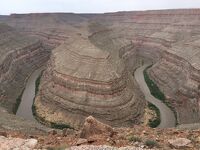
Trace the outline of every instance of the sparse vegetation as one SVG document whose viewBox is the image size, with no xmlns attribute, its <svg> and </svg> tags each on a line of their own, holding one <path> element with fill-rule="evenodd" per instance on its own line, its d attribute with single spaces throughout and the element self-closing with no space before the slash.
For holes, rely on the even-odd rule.
<svg viewBox="0 0 200 150">
<path fill-rule="evenodd" d="M 34 104 L 32 107 L 33 115 L 35 116 L 36 120 L 40 122 L 40 123 L 50 127 L 53 128 L 57 129 L 61 129 L 61 130 L 65 128 L 69 128 L 73 129 L 73 128 L 66 124 L 60 123 L 56 123 L 48 121 L 41 117 L 37 115 L 36 108 Z"/>
<path fill-rule="evenodd" d="M 177 114 L 174 108 L 170 103 L 166 101 L 166 98 L 163 92 L 161 91 L 160 90 L 158 86 L 154 83 L 155 82 L 151 80 L 147 72 L 148 69 L 152 67 L 152 65 L 149 66 L 145 69 L 143 73 L 144 75 L 145 82 L 146 82 L 149 89 L 152 95 L 156 98 L 160 100 L 168 106 L 174 113 L 176 121 L 176 125 L 178 125 L 177 118 Z"/>
<path fill-rule="evenodd" d="M 151 65 L 147 67 L 144 71 L 144 77 L 147 84 L 152 95 L 156 98 L 164 102 L 165 100 L 165 96 L 160 90 L 156 84 L 152 81 L 148 75 L 147 70 L 151 67 L 153 66 Z"/>
<path fill-rule="evenodd" d="M 42 75 L 43 72 L 41 72 L 41 73 L 37 79 L 36 78 L 35 85 L 35 94 L 36 96 L 39 90 L 39 87 Z"/>
<path fill-rule="evenodd" d="M 145 145 L 149 147 L 149 148 L 158 147 L 158 142 L 154 140 L 146 140 L 145 143 Z"/>
<path fill-rule="evenodd" d="M 158 108 L 154 105 L 150 103 L 148 103 L 148 108 L 151 110 L 155 111 L 156 115 L 156 118 L 152 119 L 154 120 L 150 119 L 148 125 L 153 128 L 156 128 L 160 123 L 161 122 L 160 117 L 160 112 Z"/>
<path fill-rule="evenodd" d="M 35 99 L 34 97 L 32 108 L 33 116 L 35 116 L 36 120 L 37 120 L 41 123 L 49 126 L 52 128 L 61 129 L 67 128 L 71 128 L 69 125 L 61 123 L 56 123 L 47 121 L 43 118 L 38 116 L 36 110 L 36 108 L 34 104 Z M 36 96 L 39 90 L 39 87 L 43 71 L 37 79 L 36 78 L 35 85 L 35 94 Z"/>
<path fill-rule="evenodd" d="M 141 138 L 133 135 L 130 135 L 130 137 L 129 135 L 127 139 L 131 142 L 141 142 L 143 140 Z"/>
<path fill-rule="evenodd" d="M 23 90 L 16 100 L 16 104 L 13 108 L 13 113 L 16 114 L 18 109 L 21 102 L 22 97 L 24 90 L 23 88 Z"/>
<path fill-rule="evenodd" d="M 54 128 L 58 129 L 71 128 L 69 125 L 61 123 L 58 123 L 50 122 L 51 127 Z"/>
</svg>

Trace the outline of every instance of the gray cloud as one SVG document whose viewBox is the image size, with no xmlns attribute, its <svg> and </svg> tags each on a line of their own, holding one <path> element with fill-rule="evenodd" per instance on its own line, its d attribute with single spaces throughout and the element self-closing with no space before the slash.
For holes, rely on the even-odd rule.
<svg viewBox="0 0 200 150">
<path fill-rule="evenodd" d="M 139 10 L 160 9 L 186 8 L 200 8 L 200 0 L 0 0 L 0 14 L 21 13 L 42 12 L 67 12 L 88 13 L 100 13 L 105 12 L 122 11 Z"/>
</svg>

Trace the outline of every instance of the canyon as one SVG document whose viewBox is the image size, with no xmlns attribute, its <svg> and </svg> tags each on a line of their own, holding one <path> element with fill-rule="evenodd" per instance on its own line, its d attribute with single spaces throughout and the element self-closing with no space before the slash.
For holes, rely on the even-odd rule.
<svg viewBox="0 0 200 150">
<path fill-rule="evenodd" d="M 165 10 L 122 12 L 99 14 L 48 13 L 34 14 L 13 14 L 9 16 L 0 16 L 0 110 L 5 115 L 1 115 L 5 120 L 11 116 L 21 123 L 20 117 L 14 115 L 20 102 L 21 96 L 25 87 L 27 80 L 34 71 L 42 66 L 46 67 L 40 79 L 39 91 L 37 93 L 33 104 L 36 117 L 38 121 L 47 125 L 51 123 L 58 124 L 64 124 L 76 130 L 81 129 L 86 118 L 91 115 L 104 123 L 114 127 L 130 127 L 141 124 L 147 102 L 145 100 L 145 96 L 134 76 L 134 72 L 147 61 L 150 61 L 153 65 L 147 72 L 152 81 L 156 83 L 160 90 L 164 93 L 166 101 L 174 111 L 178 125 L 189 124 L 196 124 L 200 123 L 200 43 L 199 39 L 200 35 L 200 9 L 182 9 L 178 10 Z M 37 124 L 35 128 L 38 129 L 49 130 Z M 23 120 L 23 126 L 29 123 Z"/>
<path fill-rule="evenodd" d="M 31 73 L 40 66 L 47 61 L 50 53 L 43 45 L 43 43 L 37 39 L 32 38 L 24 35 L 16 31 L 12 28 L 4 24 L 1 24 L 0 29 L 1 42 L 0 47 L 1 52 L 0 65 L 0 91 L 1 95 L 0 100 L 1 106 L 6 108 L 9 112 L 15 112 L 17 108 L 15 108 L 16 104 L 16 100 L 20 95 L 23 91 L 26 80 Z"/>
</svg>

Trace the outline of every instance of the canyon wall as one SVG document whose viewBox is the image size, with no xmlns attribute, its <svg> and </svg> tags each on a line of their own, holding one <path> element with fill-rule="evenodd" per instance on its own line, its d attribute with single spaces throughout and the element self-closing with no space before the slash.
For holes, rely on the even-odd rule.
<svg viewBox="0 0 200 150">
<path fill-rule="evenodd" d="M 9 16 L 5 17 L 4 16 L 2 20 L 0 17 L 0 22 L 3 22 L 16 29 L 20 32 L 29 36 L 32 36 L 37 38 L 41 40 L 46 48 L 51 49 L 52 49 L 58 46 L 73 35 L 80 34 L 80 30 L 85 27 L 82 23 L 87 21 L 87 18 L 81 16 L 77 14 L 69 13 L 46 13 L 36 14 L 32 13 L 34 14 L 12 14 Z"/>
<path fill-rule="evenodd" d="M 146 60 L 153 62 L 153 67 L 148 71 L 150 76 L 164 93 L 167 99 L 177 112 L 179 124 L 200 122 L 200 97 L 199 91 L 200 79 L 199 75 L 200 57 L 199 41 L 200 29 L 200 9 L 189 9 L 187 10 L 175 10 L 123 12 L 100 14 L 33 14 L 18 15 L 14 14 L 9 17 L 0 18 L 0 22 L 4 22 L 15 28 L 21 33 L 30 35 L 39 38 L 45 48 L 52 49 L 60 45 L 62 46 L 53 51 L 48 67 L 43 76 L 39 94 L 36 99 L 36 106 L 41 107 L 41 110 L 38 109 L 38 114 L 44 118 L 50 121 L 60 122 L 66 116 L 65 123 L 69 123 L 72 126 L 79 127 L 84 117 L 93 114 L 93 109 L 85 107 L 92 98 L 96 103 L 96 100 L 103 101 L 102 99 L 112 99 L 122 88 L 129 87 L 126 83 L 131 80 L 131 88 L 135 99 L 139 98 L 136 103 L 141 106 L 141 110 L 133 112 L 142 114 L 143 105 L 139 103 L 143 101 L 137 85 L 133 79 L 129 75 Z M 100 62 L 97 61 L 100 55 L 95 52 L 96 49 L 108 54 L 109 59 L 108 64 L 112 64 L 108 72 L 114 69 L 115 73 L 118 69 L 123 70 L 117 75 L 122 79 L 113 84 L 109 82 L 110 89 L 104 86 L 100 87 L 94 83 L 90 83 L 94 76 L 94 70 L 102 67 Z M 117 125 L 122 119 L 116 118 L 110 114 L 108 118 L 97 109 L 97 113 L 94 113 L 95 117 L 109 124 Z M 78 101 L 76 105 L 70 103 L 71 109 L 68 104 L 69 100 Z M 82 114 L 78 116 L 79 121 L 74 121 L 77 116 L 72 117 L 74 113 Z M 102 95 L 103 92 L 106 96 L 95 99 L 97 95 Z M 131 101 L 130 98 L 124 97 L 123 102 Z M 82 100 L 80 100 L 80 95 L 87 92 Z M 85 71 L 78 66 L 86 65 Z M 72 91 L 79 91 L 77 97 Z M 132 115 L 137 123 L 139 118 Z M 106 82 L 99 78 L 97 82 Z M 42 112 L 44 105 L 48 107 Z M 59 62 L 58 69 L 54 66 Z M 125 96 L 131 96 L 129 91 Z M 115 118 L 118 122 L 110 121 Z M 79 49 L 73 45 L 80 45 Z M 82 56 L 81 50 L 86 53 Z M 85 81 L 85 72 L 88 75 Z M 73 72 L 62 71 L 66 69 Z M 123 105 L 116 97 L 118 103 Z M 115 82 L 115 77 L 110 79 Z M 88 50 L 84 50 L 87 46 L 89 46 Z M 59 109 L 53 108 L 58 105 Z M 94 108 L 100 106 L 95 104 Z M 131 112 L 127 111 L 125 116 Z M 85 47 L 80 46 L 85 43 Z M 56 62 L 56 58 L 61 58 Z M 106 73 L 101 75 L 106 77 Z M 103 89 L 107 89 L 107 94 Z M 85 105 L 80 105 L 82 101 Z M 68 116 L 68 110 L 71 117 Z M 91 59 L 90 53 L 93 54 Z M 76 77 L 79 72 L 80 76 Z M 109 117 L 113 118 L 109 121 Z M 121 92 L 122 95 L 126 92 Z M 74 53 L 77 49 L 79 51 Z M 52 117 L 58 115 L 59 117 Z"/>
<path fill-rule="evenodd" d="M 72 41 L 65 43 L 53 50 L 51 58 L 48 64 L 48 67 L 43 76 L 41 82 L 40 90 L 35 100 L 35 106 L 37 115 L 44 120 L 48 122 L 64 123 L 69 125 L 71 127 L 77 129 L 82 126 L 86 117 L 91 115 L 106 123 L 116 127 L 125 126 L 131 126 L 140 123 L 143 115 L 144 107 L 146 104 L 143 96 L 137 87 L 133 77 L 125 67 L 122 61 L 110 52 L 100 49 L 91 43 L 89 39 L 81 37 L 79 37 Z"/>
<path fill-rule="evenodd" d="M 0 55 L 1 53 L 0 60 L 0 102 L 1 106 L 6 107 L 9 112 L 16 111 L 16 101 L 22 92 L 24 88 L 26 79 L 34 70 L 43 65 L 47 60 L 49 56 L 49 51 L 44 48 L 43 44 L 39 40 L 25 36 L 25 35 L 19 33 L 10 27 L 4 24 L 0 24 Z"/>
<path fill-rule="evenodd" d="M 200 98 L 199 94 L 200 90 L 199 88 L 200 84 L 200 54 L 199 39 L 200 23 L 199 19 L 200 9 L 195 9 L 193 10 L 173 10 L 155 11 L 133 12 L 126 12 L 107 14 L 105 18 L 102 16 L 98 18 L 107 21 L 113 21 L 113 23 L 108 24 L 118 36 L 124 34 L 124 38 L 129 37 L 133 46 L 121 50 L 121 54 L 130 67 L 135 68 L 135 63 L 130 63 L 134 57 L 136 60 L 141 57 L 150 60 L 154 63 L 153 67 L 149 71 L 150 76 L 165 94 L 168 102 L 174 107 L 177 112 L 178 118 L 178 123 L 182 124 L 187 123 L 194 123 L 200 121 Z"/>
</svg>

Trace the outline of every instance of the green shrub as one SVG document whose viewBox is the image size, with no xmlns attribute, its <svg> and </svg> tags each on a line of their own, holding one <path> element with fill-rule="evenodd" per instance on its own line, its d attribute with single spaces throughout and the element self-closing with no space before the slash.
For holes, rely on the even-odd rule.
<svg viewBox="0 0 200 150">
<path fill-rule="evenodd" d="M 160 123 L 161 122 L 160 117 L 160 112 L 158 108 L 154 105 L 150 103 L 148 103 L 148 105 L 149 109 L 155 111 L 156 115 L 156 118 L 152 120 L 150 119 L 148 123 L 149 126 L 153 128 L 156 128 Z"/>
<path fill-rule="evenodd" d="M 41 79 L 43 72 L 41 72 L 41 73 L 37 79 L 36 78 L 35 85 L 35 95 L 38 93 L 39 89 L 39 87 Z"/>
<path fill-rule="evenodd" d="M 153 65 L 149 66 L 144 70 L 143 75 L 144 73 L 144 78 L 147 84 L 147 86 L 148 86 L 151 93 L 154 97 L 162 101 L 165 101 L 165 96 L 160 90 L 156 84 L 152 81 L 148 75 L 147 70 Z"/>
<path fill-rule="evenodd" d="M 127 138 L 130 142 L 141 142 L 142 141 L 140 137 L 132 136 L 132 135 Z"/>
<path fill-rule="evenodd" d="M 145 145 L 149 147 L 149 148 L 158 147 L 158 142 L 154 140 L 146 140 L 145 143 Z"/>
<path fill-rule="evenodd" d="M 71 128 L 70 126 L 66 124 L 58 123 L 50 122 L 51 127 L 54 128 L 58 129 Z"/>
</svg>

